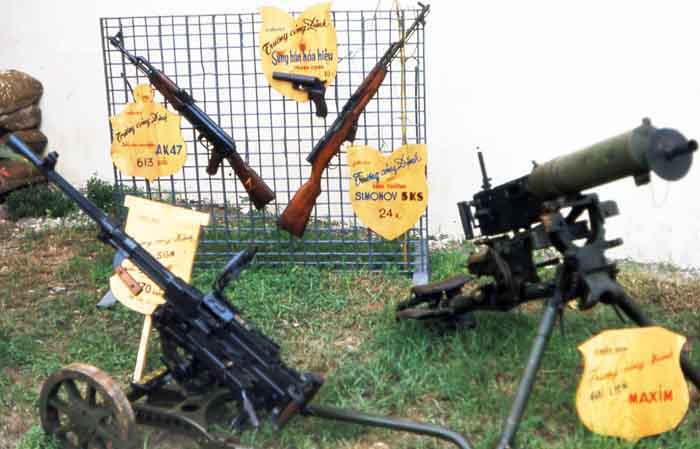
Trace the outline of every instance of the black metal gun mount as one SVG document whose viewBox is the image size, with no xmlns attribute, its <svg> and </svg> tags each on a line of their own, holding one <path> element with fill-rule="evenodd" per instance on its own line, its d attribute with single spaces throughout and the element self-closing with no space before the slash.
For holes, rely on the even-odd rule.
<svg viewBox="0 0 700 449">
<path fill-rule="evenodd" d="M 526 367 L 497 447 L 502 449 L 511 447 L 525 408 L 547 343 L 558 316 L 562 316 L 566 302 L 577 299 L 579 309 L 588 309 L 599 303 L 610 305 L 640 326 L 649 326 L 653 323 L 640 311 L 615 278 L 618 271 L 615 263 L 605 259 L 605 250 L 623 244 L 621 239 L 605 240 L 604 220 L 619 213 L 615 201 L 599 201 L 596 194 L 583 194 L 583 190 L 629 176 L 633 177 L 638 185 L 649 182 L 651 170 L 665 180 L 678 180 L 688 172 L 697 143 L 672 129 L 656 129 L 647 118 L 638 128 L 581 150 L 535 166 L 530 174 L 492 188 L 480 152 L 479 158 L 483 179 L 483 190 L 475 194 L 472 201 L 457 203 L 466 238 L 478 245 L 480 249 L 468 257 L 467 266 L 471 276 L 461 275 L 433 284 L 414 287 L 409 298 L 397 306 L 397 319 L 435 319 L 473 322 L 472 312 L 479 310 L 507 311 L 529 301 L 545 300 L 545 309 Z M 692 366 L 683 353 L 681 363 L 684 375 L 700 389 L 700 372 Z M 535 262 L 534 251 L 552 247 L 560 256 L 539 262 Z M 556 266 L 554 280 L 541 280 L 538 270 L 546 266 Z M 493 281 L 467 288 L 467 283 L 481 276 L 491 276 Z"/>
<path fill-rule="evenodd" d="M 315 105 L 316 115 L 319 117 L 325 118 L 328 112 L 325 97 L 325 93 L 326 89 L 324 81 L 316 77 L 305 75 L 281 72 L 273 72 L 272 78 L 275 80 L 290 82 L 295 90 L 306 92 Z"/>
<path fill-rule="evenodd" d="M 135 446 L 135 427 L 137 423 L 186 434 L 207 448 L 234 448 L 238 446 L 209 432 L 211 422 L 225 423 L 235 430 L 258 427 L 263 417 L 268 417 L 274 428 L 279 429 L 297 414 L 428 435 L 450 441 L 464 449 L 470 447 L 467 441 L 457 433 L 435 425 L 372 415 L 310 403 L 323 383 L 323 378 L 310 373 L 299 373 L 282 362 L 280 346 L 256 329 L 224 295 L 224 289 L 254 257 L 255 249 L 246 250 L 234 256 L 214 282 L 212 291 L 203 293 L 173 274 L 54 170 L 58 157 L 55 151 L 42 160 L 14 134 L 8 138 L 8 146 L 28 160 L 97 224 L 100 230 L 99 239 L 119 251 L 163 290 L 165 301 L 153 313 L 153 325 L 160 335 L 163 369 L 123 392 L 109 375 L 95 367 L 78 363 L 69 365 L 52 374 L 43 384 L 39 401 L 42 426 L 46 432 L 59 438 L 65 447 L 93 447 L 130 448 Z"/>
</svg>

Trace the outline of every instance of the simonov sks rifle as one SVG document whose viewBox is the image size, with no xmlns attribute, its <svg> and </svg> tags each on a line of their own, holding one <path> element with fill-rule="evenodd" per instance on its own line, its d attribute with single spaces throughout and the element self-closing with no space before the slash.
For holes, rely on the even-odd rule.
<svg viewBox="0 0 700 449">
<path fill-rule="evenodd" d="M 211 153 L 207 169 L 209 175 L 215 175 L 223 159 L 227 160 L 249 195 L 251 201 L 257 209 L 262 209 L 275 198 L 275 194 L 257 173 L 244 161 L 236 150 L 236 146 L 234 140 L 202 110 L 196 105 L 194 100 L 189 93 L 175 84 L 172 80 L 143 57 L 134 55 L 125 49 L 122 32 L 120 31 L 114 36 L 109 38 L 109 42 L 121 52 L 127 60 L 148 77 L 150 82 L 177 111 L 185 117 L 199 133 L 198 139 Z"/>
<path fill-rule="evenodd" d="M 622 244 L 622 239 L 605 240 L 605 219 L 619 214 L 615 201 L 599 201 L 597 194 L 581 192 L 626 177 L 633 177 L 637 185 L 649 183 L 651 172 L 668 181 L 679 180 L 689 172 L 697 142 L 686 138 L 676 130 L 655 128 L 647 118 L 641 126 L 578 151 L 535 166 L 530 174 L 492 188 L 481 153 L 477 154 L 483 179 L 482 190 L 474 195 L 472 200 L 457 203 L 466 238 L 480 248 L 468 257 L 467 267 L 471 276 L 459 275 L 437 283 L 414 287 L 409 298 L 397 306 L 397 319 L 443 320 L 455 323 L 475 324 L 472 313 L 479 310 L 508 311 L 528 301 L 545 300 L 545 307 L 526 367 L 497 447 L 511 447 L 521 420 L 545 349 L 557 317 L 562 324 L 564 305 L 571 300 L 578 300 L 578 309 L 589 309 L 600 303 L 610 305 L 640 326 L 653 325 L 626 293 L 616 278 L 618 271 L 616 264 L 605 257 L 605 250 Z M 682 353 L 681 366 L 686 377 L 700 389 L 700 374 Z M 552 247 L 560 256 L 537 262 L 534 256 L 535 251 Z M 546 266 L 556 267 L 554 280 L 543 280 L 537 270 Z M 469 289 L 465 285 L 483 275 L 493 279 Z"/>
<path fill-rule="evenodd" d="M 163 290 L 165 302 L 156 309 L 153 315 L 153 323 L 160 336 L 162 356 L 166 369 L 142 384 L 134 384 L 126 395 L 128 402 L 120 401 L 114 411 L 120 413 L 116 421 L 122 423 L 135 419 L 139 423 L 184 433 L 204 443 L 203 447 L 229 448 L 208 433 L 209 416 L 221 414 L 222 403 L 232 403 L 235 412 L 229 424 L 237 430 L 260 426 L 262 416 L 267 416 L 275 429 L 281 428 L 296 414 L 431 436 L 451 442 L 463 449 L 471 448 L 467 440 L 457 433 L 436 425 L 388 417 L 377 416 L 330 406 L 309 404 L 324 382 L 322 378 L 310 373 L 300 373 L 283 362 L 279 345 L 256 329 L 225 296 L 224 289 L 254 257 L 255 249 L 242 251 L 230 260 L 216 279 L 211 291 L 203 293 L 172 273 L 112 221 L 98 208 L 54 170 L 59 156 L 54 151 L 42 160 L 18 137 L 11 135 L 6 144 L 23 156 L 97 224 L 100 230 L 98 238 L 118 251 Z M 47 432 L 65 436 L 68 430 L 87 437 L 100 436 L 101 447 L 132 448 L 131 442 L 120 440 L 113 430 L 106 429 L 105 418 L 65 406 L 65 401 L 55 397 L 59 387 L 58 378 L 66 372 L 68 384 L 74 384 L 74 365 L 70 365 L 48 378 L 58 383 L 42 387 L 42 423 Z M 60 407 L 73 419 L 67 424 L 51 423 L 51 416 L 57 417 Z M 106 373 L 89 380 L 90 385 L 106 385 L 107 390 L 112 391 L 113 381 L 105 382 Z M 94 373 L 100 371 L 92 366 L 83 372 Z"/>
<path fill-rule="evenodd" d="M 425 24 L 425 18 L 429 12 L 430 6 L 419 3 L 421 9 L 413 23 L 406 31 L 399 41 L 393 43 L 366 77 L 344 106 L 340 113 L 325 134 L 316 144 L 306 159 L 312 166 L 310 177 L 297 191 L 277 221 L 279 227 L 298 237 L 304 234 L 311 212 L 321 191 L 321 178 L 330 161 L 338 152 L 345 141 L 354 142 L 358 125 L 358 119 L 383 82 L 391 62 L 419 26 Z"/>
</svg>

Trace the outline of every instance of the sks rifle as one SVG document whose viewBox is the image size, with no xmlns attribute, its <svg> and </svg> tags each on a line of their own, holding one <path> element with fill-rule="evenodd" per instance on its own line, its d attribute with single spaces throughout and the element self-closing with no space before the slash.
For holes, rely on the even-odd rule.
<svg viewBox="0 0 700 449">
<path fill-rule="evenodd" d="M 125 395 L 109 375 L 95 367 L 79 363 L 69 365 L 52 374 L 42 385 L 39 402 L 42 426 L 47 433 L 55 435 L 68 447 L 105 447 L 127 449 L 135 448 L 135 424 L 142 424 L 184 434 L 197 440 L 204 449 L 239 448 L 210 433 L 208 427 L 222 420 L 232 428 L 241 431 L 248 427 L 258 427 L 262 416 L 267 416 L 275 428 L 280 428 L 297 414 L 432 436 L 449 441 L 463 449 L 472 447 L 461 435 L 436 425 L 361 413 L 329 406 L 309 404 L 323 383 L 323 378 L 310 373 L 300 373 L 284 364 L 279 345 L 254 327 L 224 295 L 224 289 L 254 257 L 255 249 L 244 250 L 233 257 L 218 276 L 210 292 L 203 293 L 172 273 L 54 170 L 59 154 L 52 152 L 42 160 L 18 137 L 11 135 L 7 145 L 23 156 L 100 227 L 99 240 L 115 248 L 163 290 L 165 302 L 156 309 L 153 315 L 154 328 L 159 332 L 164 369 L 146 377 L 145 382 L 132 384 Z"/>
<path fill-rule="evenodd" d="M 480 152 L 479 162 L 483 178 L 482 191 L 475 194 L 472 201 L 457 203 L 466 238 L 481 247 L 468 258 L 468 271 L 475 276 L 489 276 L 493 281 L 462 289 L 472 278 L 462 274 L 434 284 L 413 287 L 410 298 L 398 304 L 397 319 L 436 319 L 449 321 L 455 324 L 476 324 L 471 312 L 479 310 L 507 311 L 529 301 L 545 300 L 544 312 L 522 377 L 497 447 L 501 449 L 511 448 L 528 400 L 545 349 L 558 315 L 562 325 L 564 306 L 570 300 L 578 299 L 578 309 L 585 310 L 601 303 L 613 306 L 618 315 L 620 311 L 641 327 L 653 325 L 626 293 L 616 279 L 618 271 L 615 263 L 606 259 L 604 252 L 608 249 L 623 244 L 621 239 L 605 240 L 604 219 L 619 214 L 615 201 L 599 201 L 596 194 L 585 194 L 581 191 L 632 175 L 637 185 L 649 183 L 651 170 L 664 180 L 677 180 L 687 175 L 698 144 L 672 129 L 656 129 L 646 118 L 641 126 L 578 151 L 535 166 L 530 174 L 492 188 Z M 700 389 L 700 373 L 682 352 L 681 368 L 688 379 Z M 562 256 L 536 263 L 533 251 L 553 248 Z M 538 268 L 556 266 L 554 280 L 541 280 Z M 478 239 L 474 231 L 476 226 L 480 232 Z"/>
<path fill-rule="evenodd" d="M 249 195 L 251 201 L 257 209 L 261 209 L 275 198 L 275 194 L 257 173 L 238 154 L 234 140 L 203 111 L 196 105 L 195 101 L 189 93 L 175 84 L 172 80 L 143 57 L 133 55 L 124 48 L 123 35 L 120 30 L 116 35 L 109 38 L 109 42 L 115 47 L 139 70 L 147 76 L 150 82 L 176 110 L 186 118 L 199 133 L 198 141 L 211 151 L 207 169 L 208 175 L 215 175 L 223 159 L 227 160 Z"/>
<path fill-rule="evenodd" d="M 408 28 L 400 40 L 392 44 L 346 103 L 340 113 L 326 133 L 316 144 L 307 157 L 307 161 L 312 164 L 312 170 L 309 179 L 299 188 L 278 219 L 279 227 L 298 237 L 303 235 L 317 198 L 321 192 L 321 177 L 332 159 L 339 151 L 342 144 L 346 141 L 354 142 L 358 125 L 358 119 L 383 82 L 391 62 L 420 24 L 425 25 L 425 18 L 431 6 L 418 3 L 421 9 L 412 25 Z"/>
</svg>

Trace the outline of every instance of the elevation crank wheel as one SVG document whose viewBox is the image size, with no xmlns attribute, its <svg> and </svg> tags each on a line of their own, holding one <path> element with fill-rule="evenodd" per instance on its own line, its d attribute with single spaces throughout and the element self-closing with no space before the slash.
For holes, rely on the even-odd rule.
<svg viewBox="0 0 700 449">
<path fill-rule="evenodd" d="M 52 374 L 42 385 L 39 403 L 42 427 L 46 433 L 53 435 L 61 441 L 63 447 L 74 449 L 130 449 L 135 431 L 135 422 L 133 410 L 125 395 L 113 379 L 101 369 L 85 364 L 75 363 L 64 367 Z"/>
</svg>

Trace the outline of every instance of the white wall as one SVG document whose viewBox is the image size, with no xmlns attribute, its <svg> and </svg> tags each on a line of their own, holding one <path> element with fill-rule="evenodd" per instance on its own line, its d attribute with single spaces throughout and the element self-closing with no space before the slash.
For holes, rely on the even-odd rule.
<svg viewBox="0 0 700 449">
<path fill-rule="evenodd" d="M 487 163 L 496 184 L 529 172 L 533 158 L 541 162 L 637 126 L 646 115 L 658 126 L 671 126 L 692 137 L 700 138 L 697 108 L 700 98 L 700 61 L 698 57 L 697 19 L 700 7 L 689 1 L 601 1 L 571 2 L 534 0 L 528 1 L 453 2 L 434 0 L 427 30 L 428 125 L 431 233 L 461 234 L 455 203 L 472 196 L 481 184 L 474 148 L 478 145 L 486 152 Z M 73 182 L 82 182 L 95 172 L 109 180 L 112 176 L 109 150 L 107 114 L 98 19 L 102 17 L 185 13 L 189 14 L 254 11 L 265 2 L 242 0 L 195 2 L 190 0 L 95 2 L 63 2 L 32 0 L 4 0 L 0 22 L 0 68 L 17 68 L 33 75 L 44 83 L 42 130 L 49 136 L 51 148 L 61 152 L 61 169 Z M 610 220 L 608 237 L 624 237 L 625 246 L 613 252 L 613 256 L 700 266 L 700 206 L 695 197 L 700 193 L 700 168 L 696 167 L 684 180 L 671 184 L 655 178 L 651 187 L 636 188 L 630 178 L 596 190 L 603 199 L 617 199 L 622 215 Z M 374 9 L 377 0 L 336 0 L 336 9 Z M 286 9 L 303 9 L 317 0 L 275 3 Z"/>
</svg>

